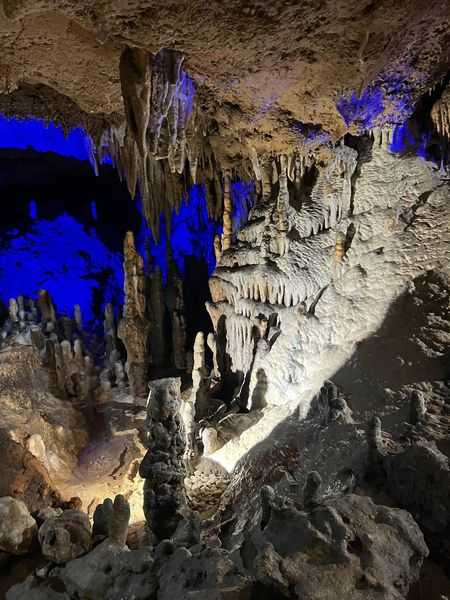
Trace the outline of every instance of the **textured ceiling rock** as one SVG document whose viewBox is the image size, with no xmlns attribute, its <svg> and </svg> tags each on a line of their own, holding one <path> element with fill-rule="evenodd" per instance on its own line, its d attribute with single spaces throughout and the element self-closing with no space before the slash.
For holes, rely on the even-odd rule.
<svg viewBox="0 0 450 600">
<path fill-rule="evenodd" d="M 321 0 L 313 1 L 242 2 L 238 0 L 195 2 L 137 0 L 124 3 L 102 0 L 96 2 L 57 0 L 4 0 L 0 24 L 0 80 L 3 93 L 8 94 L 20 84 L 48 86 L 75 102 L 83 113 L 114 115 L 124 112 L 119 81 L 119 58 L 125 45 L 137 46 L 154 53 L 165 47 L 182 51 L 186 58 L 186 68 L 195 79 L 203 109 L 218 121 L 221 140 L 230 155 L 238 154 L 249 141 L 260 151 L 267 149 L 278 151 L 298 142 L 302 124 L 319 124 L 336 139 L 348 128 L 335 105 L 340 96 L 354 92 L 357 96 L 371 84 L 383 94 L 385 110 L 395 118 L 396 111 L 413 100 L 442 76 L 449 61 L 449 11 L 445 1 L 428 1 L 425 12 L 422 1 Z"/>
</svg>

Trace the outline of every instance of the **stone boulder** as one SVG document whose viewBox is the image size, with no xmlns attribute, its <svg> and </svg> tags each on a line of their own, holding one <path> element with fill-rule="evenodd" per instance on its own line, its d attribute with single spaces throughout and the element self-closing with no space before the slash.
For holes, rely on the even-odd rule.
<svg viewBox="0 0 450 600">
<path fill-rule="evenodd" d="M 265 587 L 275 589 L 289 597 L 305 600 L 335 600 L 340 597 L 349 600 L 404 600 L 411 584 L 418 579 L 423 561 L 428 552 L 422 533 L 410 514 L 405 511 L 377 505 L 368 497 L 351 494 L 330 500 L 307 511 L 300 510 L 292 503 L 275 498 L 272 504 L 268 521 L 263 529 L 246 538 L 242 554 L 248 567 Z"/>
<path fill-rule="evenodd" d="M 386 456 L 384 460 L 384 466 L 387 478 L 387 484 L 389 492 L 401 506 L 410 511 L 419 524 L 432 551 L 450 565 L 450 470 L 448 458 L 439 451 L 435 444 L 430 442 L 417 442 L 403 452 Z"/>
<path fill-rule="evenodd" d="M 37 525 L 35 519 L 31 516 L 25 503 L 12 497 L 2 497 L 0 500 L 0 550 L 13 554 L 20 555 L 28 553 L 32 549 L 36 539 L 37 531 Z"/>
<path fill-rule="evenodd" d="M 78 597 L 88 600 L 95 600 L 106 597 L 110 600 L 118 600 L 131 597 L 135 600 L 147 600 L 155 597 L 157 585 L 153 570 L 153 560 L 149 549 L 144 549 L 133 551 L 124 551 L 122 546 L 114 543 L 109 537 L 86 555 L 70 562 L 60 571 L 59 576 L 71 598 Z"/>
<path fill-rule="evenodd" d="M 62 515 L 45 520 L 39 531 L 38 535 L 42 553 L 48 559 L 56 563 L 63 563 L 74 559 L 87 553 L 91 547 L 91 528 L 88 516 L 84 513 L 74 510 L 66 510 Z"/>
<path fill-rule="evenodd" d="M 60 502 L 60 495 L 51 482 L 48 472 L 41 462 L 20 444 L 10 438 L 8 432 L 0 429 L 0 457 L 2 464 L 2 475 L 0 479 L 0 496 L 12 496 L 23 500 L 32 512 Z"/>
</svg>

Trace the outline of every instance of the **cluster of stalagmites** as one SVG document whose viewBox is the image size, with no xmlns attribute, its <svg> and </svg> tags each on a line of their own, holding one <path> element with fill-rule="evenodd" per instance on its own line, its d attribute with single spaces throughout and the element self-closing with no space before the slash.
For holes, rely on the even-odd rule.
<svg viewBox="0 0 450 600">
<path fill-rule="evenodd" d="M 144 261 L 136 249 L 133 233 L 128 232 L 124 244 L 124 275 L 125 303 L 117 334 L 124 344 L 127 352 L 126 370 L 132 394 L 135 398 L 146 398 L 148 393 L 149 367 L 159 368 L 165 366 L 169 360 L 176 369 L 186 369 L 186 326 L 184 312 L 183 283 L 173 260 L 169 253 L 168 285 L 163 285 L 161 273 L 157 267 L 150 275 L 145 272 Z M 164 325 L 166 312 L 169 317 L 171 325 L 171 340 L 167 339 Z"/>
<path fill-rule="evenodd" d="M 57 317 L 50 294 L 44 290 L 40 290 L 38 301 L 20 296 L 16 299 L 11 299 L 9 303 L 9 315 L 4 324 L 1 333 L 2 339 L 8 341 L 12 337 L 20 344 L 33 344 L 48 369 L 50 391 L 60 398 L 73 400 L 79 407 L 90 407 L 110 400 L 111 385 L 123 386 L 125 376 L 122 361 L 116 345 L 116 329 L 112 305 L 107 305 L 105 309 L 104 331 L 105 341 L 105 365 L 103 371 L 96 367 L 92 355 L 87 351 L 88 341 L 86 333 L 83 329 L 82 315 L 79 305 L 75 305 L 73 318 L 65 316 Z"/>
<path fill-rule="evenodd" d="M 36 511 L 31 515 L 25 503 L 18 499 L 11 497 L 0 498 L 0 551 L 12 555 L 25 555 L 39 547 L 43 556 L 53 564 L 63 564 L 89 552 L 92 547 L 105 539 L 121 548 L 125 547 L 127 538 L 130 515 L 130 508 L 126 499 L 119 494 L 114 501 L 107 499 L 96 508 L 92 529 L 88 515 L 82 511 L 81 501 L 76 498 L 58 508 L 50 507 Z"/>
</svg>

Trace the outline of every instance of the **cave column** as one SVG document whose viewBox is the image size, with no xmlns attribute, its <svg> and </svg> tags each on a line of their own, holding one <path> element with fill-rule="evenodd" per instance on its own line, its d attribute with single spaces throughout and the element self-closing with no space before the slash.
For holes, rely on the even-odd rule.
<svg viewBox="0 0 450 600">
<path fill-rule="evenodd" d="M 182 404 L 180 391 L 181 383 L 180 378 L 165 378 L 157 380 L 150 381 L 149 386 L 150 391 L 147 412 L 147 425 L 148 429 L 147 452 L 140 466 L 139 475 L 145 479 L 144 490 L 144 511 L 147 523 L 153 535 L 159 540 L 170 538 L 175 533 L 178 523 L 182 520 L 186 501 L 184 488 L 185 466 L 183 458 L 185 450 L 185 433 L 181 413 Z"/>
<path fill-rule="evenodd" d="M 136 397 L 146 397 L 147 391 L 148 349 L 149 323 L 147 318 L 145 289 L 146 285 L 143 260 L 136 250 L 133 233 L 127 232 L 124 245 L 124 281 L 125 301 L 123 317 L 118 326 L 118 336 L 124 343 L 127 353 L 127 372 L 132 394 Z"/>
</svg>

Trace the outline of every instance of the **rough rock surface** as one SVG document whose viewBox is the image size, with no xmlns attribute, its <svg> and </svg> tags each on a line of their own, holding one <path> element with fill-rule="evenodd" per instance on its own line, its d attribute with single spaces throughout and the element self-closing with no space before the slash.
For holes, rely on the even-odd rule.
<svg viewBox="0 0 450 600">
<path fill-rule="evenodd" d="M 43 555 L 50 560 L 56 563 L 63 563 L 76 558 L 88 552 L 91 546 L 91 528 L 89 519 L 85 513 L 75 510 L 65 510 L 62 515 L 48 518 L 40 528 L 38 536 Z"/>
<path fill-rule="evenodd" d="M 305 513 L 290 505 L 277 505 L 277 498 L 271 505 L 270 517 L 262 532 L 263 541 L 253 560 L 258 577 L 289 594 L 289 590 L 295 589 L 295 597 L 313 599 L 318 598 L 330 600 L 337 598 L 362 599 L 369 598 L 402 599 L 407 592 L 412 582 L 418 578 L 423 560 L 428 554 L 422 533 L 410 515 L 405 511 L 375 505 L 371 499 L 354 495 L 348 495 L 325 503 Z"/>
<path fill-rule="evenodd" d="M 235 154 L 245 148 L 247 140 L 259 147 L 282 150 L 288 141 L 294 143 L 300 136 L 296 123 L 319 124 L 332 133 L 342 135 L 345 125 L 336 108 L 336 100 L 344 91 L 358 94 L 373 82 L 386 91 L 387 107 L 392 109 L 410 94 L 421 93 L 442 75 L 447 54 L 448 11 L 445 2 L 430 2 L 425 13 L 421 1 L 376 3 L 343 0 L 301 4 L 284 2 L 247 4 L 235 0 L 192 3 L 188 8 L 177 1 L 163 2 L 135 1 L 122 6 L 110 0 L 99 3 L 40 0 L 5 0 L 0 25 L 5 106 L 11 111 L 22 109 L 26 115 L 49 94 L 59 93 L 45 108 L 48 117 L 48 105 L 70 125 L 81 118 L 96 123 L 106 114 L 110 119 L 124 113 L 118 71 L 120 56 L 125 46 L 142 48 L 154 53 L 163 48 L 181 50 L 187 57 L 187 65 L 200 89 L 202 99 L 219 124 L 224 153 Z M 32 89 L 25 104 L 16 96 L 11 104 L 8 95 L 19 87 Z"/>
<path fill-rule="evenodd" d="M 37 530 L 37 525 L 35 520 L 30 514 L 24 502 L 8 496 L 0 498 L 0 550 L 13 554 L 25 554 L 33 549 L 36 540 Z"/>
<path fill-rule="evenodd" d="M 10 438 L 8 431 L 0 430 L 0 452 L 3 468 L 0 480 L 0 496 L 9 495 L 24 501 L 31 512 L 58 503 L 61 499 L 60 494 L 51 480 L 48 472 L 40 461 L 20 444 Z"/>
<path fill-rule="evenodd" d="M 407 512 L 374 504 L 370 498 L 352 495 L 336 498 L 304 511 L 286 498 L 274 494 L 269 506 L 268 522 L 263 523 L 261 509 L 254 512 L 252 522 L 247 524 L 239 543 L 234 542 L 232 548 L 221 547 L 218 538 L 210 537 L 209 546 L 202 543 L 177 548 L 167 539 L 154 548 L 126 551 L 108 538 L 85 556 L 69 562 L 62 569 L 53 569 L 49 574 L 53 582 L 63 584 L 68 599 L 83 597 L 89 599 L 107 597 L 111 600 L 126 598 L 168 600 L 172 598 L 233 599 L 282 597 L 303 600 L 333 600 L 338 597 L 360 600 L 367 598 L 386 600 L 401 600 L 418 576 L 422 562 L 428 551 L 418 526 Z M 11 589 L 7 600 L 22 600 L 33 588 L 43 595 L 48 588 L 46 582 L 35 577 Z"/>
<path fill-rule="evenodd" d="M 159 540 L 171 537 L 182 517 L 182 512 L 186 502 L 184 490 L 185 464 L 183 460 L 185 449 L 185 436 L 181 416 L 180 380 L 175 377 L 150 381 L 150 396 L 148 408 L 148 450 L 139 468 L 140 476 L 145 479 L 144 490 L 144 511 L 149 528 Z"/>
<path fill-rule="evenodd" d="M 47 374 L 39 359 L 37 351 L 33 346 L 20 344 L 11 345 L 5 344 L 2 348 L 0 355 L 0 408 L 1 424 L 0 441 L 1 457 L 4 464 L 8 465 L 0 481 L 0 494 L 23 498 L 31 511 L 53 504 L 58 495 L 56 491 L 60 480 L 71 473 L 77 461 L 78 456 L 87 441 L 86 423 L 81 413 L 69 403 L 59 399 L 48 392 L 49 384 Z"/>
<path fill-rule="evenodd" d="M 387 487 L 390 493 L 400 505 L 410 511 L 420 526 L 425 535 L 431 550 L 450 565 L 450 471 L 448 458 L 439 451 L 434 443 L 418 442 L 402 452 L 385 457 L 384 463 L 387 474 Z"/>
</svg>

